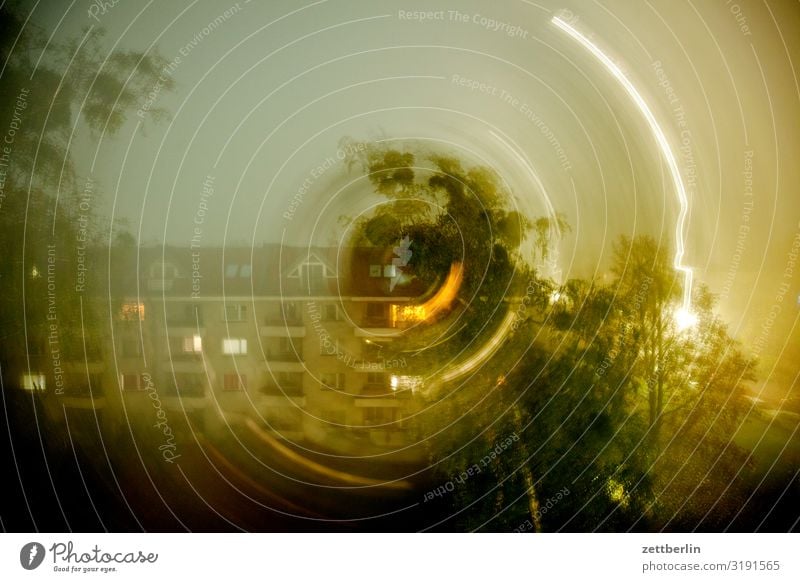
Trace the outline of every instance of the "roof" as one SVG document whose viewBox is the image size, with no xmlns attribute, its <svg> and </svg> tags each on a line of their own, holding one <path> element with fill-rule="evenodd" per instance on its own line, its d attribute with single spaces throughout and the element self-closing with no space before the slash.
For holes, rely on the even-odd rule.
<svg viewBox="0 0 800 582">
<path fill-rule="evenodd" d="M 207 247 L 197 248 L 169 246 L 143 247 L 139 249 L 139 274 L 142 294 L 194 298 L 230 296 L 327 296 L 374 297 L 417 297 L 426 291 L 420 281 L 413 276 L 413 265 L 399 266 L 408 261 L 398 260 L 393 248 L 355 248 L 282 246 L 278 244 L 268 244 L 258 247 Z"/>
</svg>

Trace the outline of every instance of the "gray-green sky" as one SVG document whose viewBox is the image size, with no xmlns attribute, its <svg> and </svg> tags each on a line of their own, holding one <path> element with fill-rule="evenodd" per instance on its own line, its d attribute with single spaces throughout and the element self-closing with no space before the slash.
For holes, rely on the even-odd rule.
<svg viewBox="0 0 800 582">
<path fill-rule="evenodd" d="M 202 245 L 245 244 L 278 241 L 327 243 L 335 241 L 338 216 L 360 212 L 376 201 L 356 179 L 336 158 L 339 139 L 420 139 L 492 165 L 508 180 L 520 206 L 533 215 L 545 212 L 543 192 L 492 132 L 515 144 L 528 159 L 556 210 L 565 212 L 574 229 L 560 248 L 564 275 L 604 273 L 603 258 L 617 234 L 647 232 L 673 241 L 678 206 L 666 167 L 646 122 L 616 81 L 580 46 L 549 23 L 556 10 L 567 8 L 578 17 L 578 25 L 620 65 L 649 103 L 678 156 L 682 172 L 696 176 L 691 192 L 686 263 L 695 267 L 697 277 L 723 295 L 721 309 L 734 331 L 756 339 L 785 282 L 789 284 L 771 343 L 790 337 L 798 316 L 799 267 L 792 267 L 789 254 L 800 229 L 799 168 L 800 93 L 795 65 L 800 59 L 800 8 L 796 2 L 669 1 L 529 2 L 524 0 L 416 2 L 357 1 L 281 2 L 149 2 L 121 0 L 112 6 L 80 0 L 73 3 L 45 2 L 36 5 L 31 18 L 58 38 L 80 38 L 85 25 L 104 26 L 108 48 L 156 50 L 175 66 L 167 73 L 178 83 L 175 91 L 156 94 L 153 105 L 169 109 L 172 119 L 154 123 L 149 113 L 134 114 L 115 138 L 98 140 L 84 131 L 73 145 L 80 170 L 99 182 L 104 212 L 127 218 L 144 242 L 190 243 L 207 176 L 213 176 L 214 192 L 202 221 Z M 746 196 L 745 170 L 752 164 L 752 196 Z M 337 163 L 321 172 L 314 171 L 330 157 Z M 291 220 L 284 216 L 295 199 Z M 689 150 L 678 150 L 684 138 Z"/>
</svg>

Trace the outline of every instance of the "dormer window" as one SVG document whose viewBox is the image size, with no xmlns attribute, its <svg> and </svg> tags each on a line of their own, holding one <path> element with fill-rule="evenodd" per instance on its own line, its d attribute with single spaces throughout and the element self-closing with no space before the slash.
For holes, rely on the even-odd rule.
<svg viewBox="0 0 800 582">
<path fill-rule="evenodd" d="M 152 265 L 149 272 L 148 289 L 155 291 L 165 291 L 171 289 L 174 281 L 179 275 L 177 268 L 171 263 L 158 262 Z"/>
</svg>

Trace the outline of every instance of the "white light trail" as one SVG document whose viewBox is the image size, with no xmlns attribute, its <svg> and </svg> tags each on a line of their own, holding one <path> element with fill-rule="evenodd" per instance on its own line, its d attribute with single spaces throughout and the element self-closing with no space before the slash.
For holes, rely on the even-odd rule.
<svg viewBox="0 0 800 582">
<path fill-rule="evenodd" d="M 674 268 L 684 275 L 683 297 L 682 310 L 686 313 L 691 313 L 691 298 L 693 279 L 693 273 L 691 269 L 683 264 L 685 244 L 685 224 L 688 212 L 688 200 L 681 174 L 673 153 L 663 132 L 645 101 L 630 81 L 622 71 L 599 47 L 561 18 L 554 16 L 551 22 L 565 32 L 593 54 L 620 83 L 637 106 L 649 125 L 661 149 L 670 171 L 680 206 L 680 209 L 675 231 L 676 247 L 674 262 Z"/>
</svg>

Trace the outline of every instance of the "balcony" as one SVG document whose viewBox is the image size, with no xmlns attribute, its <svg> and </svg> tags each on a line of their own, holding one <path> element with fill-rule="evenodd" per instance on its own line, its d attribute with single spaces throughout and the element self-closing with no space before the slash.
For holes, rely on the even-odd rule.
<svg viewBox="0 0 800 582">
<path fill-rule="evenodd" d="M 401 389 L 393 390 L 390 385 L 383 383 L 368 383 L 364 384 L 357 396 L 354 404 L 358 407 L 388 407 L 392 408 L 401 406 L 403 401 L 409 400 L 412 395 L 412 391 L 407 389 Z"/>
<path fill-rule="evenodd" d="M 269 362 L 303 362 L 303 354 L 302 349 L 292 350 L 272 349 L 268 349 L 266 355 Z"/>
<path fill-rule="evenodd" d="M 266 355 L 266 368 L 274 373 L 281 372 L 304 372 L 304 368 L 302 351 L 272 350 L 267 350 Z"/>
<path fill-rule="evenodd" d="M 260 395 L 259 402 L 263 404 L 267 409 L 277 407 L 302 407 L 306 405 L 306 400 L 302 384 L 278 384 L 274 382 L 268 382 L 261 387 L 259 391 Z"/>
<path fill-rule="evenodd" d="M 403 331 L 393 326 L 391 321 L 388 317 L 382 316 L 368 316 L 362 319 L 360 326 L 355 329 L 355 337 L 373 337 L 377 336 L 384 337 L 394 337 L 399 335 Z"/>
<path fill-rule="evenodd" d="M 298 316 L 292 317 L 284 318 L 265 318 L 263 327 L 262 325 L 259 331 L 260 335 L 268 337 L 280 337 L 303 338 L 306 334 L 306 329 L 302 322 L 302 318 Z"/>
</svg>

